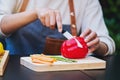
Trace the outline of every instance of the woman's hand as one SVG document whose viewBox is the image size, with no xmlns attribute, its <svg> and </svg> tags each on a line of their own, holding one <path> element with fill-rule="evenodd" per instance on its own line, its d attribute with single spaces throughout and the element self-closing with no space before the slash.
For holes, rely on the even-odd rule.
<svg viewBox="0 0 120 80">
<path fill-rule="evenodd" d="M 89 53 L 91 53 L 98 49 L 100 45 L 100 41 L 98 37 L 97 36 L 96 32 L 92 31 L 92 30 L 88 28 L 82 33 L 81 33 L 80 37 L 82 37 L 86 40 L 85 41 L 87 44 L 89 51 Z"/>
<path fill-rule="evenodd" d="M 43 9 L 36 9 L 38 18 L 41 20 L 42 24 L 46 26 L 47 27 L 51 27 L 49 28 L 54 29 L 56 24 L 57 24 L 58 30 L 60 32 L 62 32 L 62 19 L 59 11 L 58 10 L 48 9 L 50 8 L 47 8 Z"/>
</svg>

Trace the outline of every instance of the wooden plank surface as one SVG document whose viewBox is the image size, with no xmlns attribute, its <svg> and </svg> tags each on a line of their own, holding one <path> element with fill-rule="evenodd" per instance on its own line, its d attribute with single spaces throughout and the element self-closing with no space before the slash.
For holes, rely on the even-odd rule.
<svg viewBox="0 0 120 80">
<path fill-rule="evenodd" d="M 9 55 L 9 51 L 6 50 L 1 60 L 0 65 L 0 76 L 3 76 L 4 71 L 8 62 Z"/>
<path fill-rule="evenodd" d="M 55 62 L 51 65 L 44 64 L 40 64 L 34 63 L 32 62 L 30 57 L 21 57 L 20 60 L 20 64 L 23 65 L 28 68 L 34 71 L 40 72 L 49 71 L 56 71 L 71 70 L 78 70 L 93 69 L 105 69 L 106 67 L 106 61 L 90 56 L 85 57 L 87 58 L 81 59 L 77 59 L 77 62 L 70 63 L 59 61 Z"/>
</svg>

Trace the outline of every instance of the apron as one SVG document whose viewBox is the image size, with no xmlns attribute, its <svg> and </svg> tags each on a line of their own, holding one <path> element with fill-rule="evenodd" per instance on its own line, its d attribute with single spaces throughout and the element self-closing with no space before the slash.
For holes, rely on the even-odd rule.
<svg viewBox="0 0 120 80">
<path fill-rule="evenodd" d="M 41 20 L 35 20 L 35 21 L 25 26 L 12 34 L 12 35 L 5 39 L 7 45 L 6 46 L 6 50 L 9 50 L 10 51 L 10 55 L 23 55 L 38 54 L 43 53 L 45 45 L 46 39 L 46 37 L 49 37 L 57 39 L 61 39 L 65 40 L 66 38 L 61 34 L 63 33 L 58 32 L 57 28 L 53 30 L 47 27 L 43 26 L 41 22 L 39 21 Z M 71 25 L 63 25 L 63 31 L 67 31 L 71 33 L 70 26 Z"/>
</svg>

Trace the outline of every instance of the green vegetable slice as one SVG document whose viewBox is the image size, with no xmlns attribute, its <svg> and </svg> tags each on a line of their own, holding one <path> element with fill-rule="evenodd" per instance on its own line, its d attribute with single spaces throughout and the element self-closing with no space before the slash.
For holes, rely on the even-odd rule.
<svg viewBox="0 0 120 80">
<path fill-rule="evenodd" d="M 60 56 L 51 56 L 51 58 L 55 58 L 56 60 L 66 62 L 70 63 L 77 62 L 77 61 L 72 59 L 64 58 Z"/>
</svg>

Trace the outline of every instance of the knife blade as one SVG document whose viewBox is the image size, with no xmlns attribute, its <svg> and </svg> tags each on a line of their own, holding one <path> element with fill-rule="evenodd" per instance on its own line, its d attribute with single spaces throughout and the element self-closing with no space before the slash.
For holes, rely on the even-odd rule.
<svg viewBox="0 0 120 80">
<path fill-rule="evenodd" d="M 68 40 L 73 38 L 76 42 L 78 47 L 83 48 L 82 44 L 74 37 L 67 31 L 66 31 L 64 32 L 63 33 L 63 34 Z"/>
</svg>

